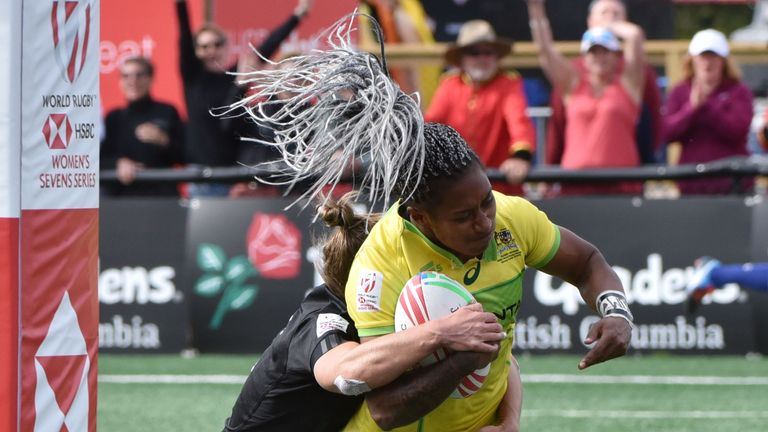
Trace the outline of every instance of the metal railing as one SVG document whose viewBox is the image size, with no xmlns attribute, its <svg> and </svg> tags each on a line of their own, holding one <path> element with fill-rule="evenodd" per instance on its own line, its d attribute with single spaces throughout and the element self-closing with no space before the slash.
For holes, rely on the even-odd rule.
<svg viewBox="0 0 768 432">
<path fill-rule="evenodd" d="M 526 182 L 571 183 L 606 183 L 627 181 L 676 180 L 711 177 L 728 177 L 737 180 L 745 177 L 768 176 L 768 156 L 758 155 L 746 157 L 734 157 L 706 163 L 671 166 L 661 165 L 648 165 L 635 168 L 616 168 L 568 170 L 553 166 L 535 166 L 526 178 Z M 206 183 L 233 183 L 253 181 L 256 174 L 265 177 L 279 173 L 277 169 L 260 169 L 240 166 L 238 167 L 189 167 L 178 169 L 146 169 L 138 172 L 134 183 L 140 184 L 147 183 L 189 182 Z M 118 183 L 116 170 L 101 170 L 100 181 L 104 183 Z M 503 180 L 504 176 L 498 170 L 490 169 L 488 173 L 490 180 Z"/>
</svg>

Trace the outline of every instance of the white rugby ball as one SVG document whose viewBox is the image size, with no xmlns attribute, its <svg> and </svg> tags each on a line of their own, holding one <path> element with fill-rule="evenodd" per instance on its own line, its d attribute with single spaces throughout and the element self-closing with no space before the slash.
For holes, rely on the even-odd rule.
<svg viewBox="0 0 768 432">
<path fill-rule="evenodd" d="M 413 276 L 405 285 L 400 294 L 395 310 L 395 328 L 396 332 L 402 331 L 434 319 L 442 318 L 456 311 L 461 307 L 475 302 L 474 297 L 464 286 L 445 275 L 437 272 L 427 271 Z M 490 370 L 490 364 L 464 377 L 451 395 L 452 398 L 464 398 L 470 396 L 479 390 L 486 378 Z M 446 352 L 441 348 L 419 362 L 423 366 L 429 365 L 446 358 Z"/>
</svg>

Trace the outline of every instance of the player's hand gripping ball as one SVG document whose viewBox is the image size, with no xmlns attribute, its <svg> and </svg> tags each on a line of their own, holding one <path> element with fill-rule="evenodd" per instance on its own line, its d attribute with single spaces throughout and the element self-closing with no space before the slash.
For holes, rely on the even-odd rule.
<svg viewBox="0 0 768 432">
<path fill-rule="evenodd" d="M 427 271 L 413 276 L 405 285 L 400 294 L 395 310 L 395 331 L 402 331 L 434 319 L 442 318 L 475 301 L 474 297 L 464 286 L 443 274 L 437 272 Z M 463 378 L 458 386 L 450 396 L 454 398 L 465 398 L 477 392 L 483 384 L 490 370 L 490 363 Z M 446 352 L 441 348 L 420 362 L 422 366 L 429 365 L 446 358 Z"/>
</svg>

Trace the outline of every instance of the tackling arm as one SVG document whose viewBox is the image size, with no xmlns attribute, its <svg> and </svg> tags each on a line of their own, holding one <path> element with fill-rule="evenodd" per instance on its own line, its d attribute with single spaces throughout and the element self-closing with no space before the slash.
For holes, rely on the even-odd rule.
<svg viewBox="0 0 768 432">
<path fill-rule="evenodd" d="M 454 351 L 474 351 L 488 355 L 497 351 L 497 343 L 505 337 L 502 327 L 492 313 L 482 311 L 482 306 L 476 303 L 461 308 L 456 312 L 443 318 L 428 322 L 404 331 L 374 338 L 366 338 L 362 344 L 354 342 L 346 342 L 332 349 L 316 361 L 313 369 L 316 380 L 325 389 L 334 392 L 349 393 L 340 387 L 338 383 L 349 383 L 357 393 L 380 387 L 391 382 L 436 350 L 441 347 Z"/>
<path fill-rule="evenodd" d="M 388 430 L 409 424 L 430 412 L 443 402 L 459 384 L 462 378 L 473 371 L 484 366 L 494 359 L 498 352 L 490 353 L 462 352 L 454 352 L 444 360 L 429 366 L 417 369 L 402 376 L 393 382 L 370 393 L 366 397 L 370 414 L 380 428 Z"/>
</svg>

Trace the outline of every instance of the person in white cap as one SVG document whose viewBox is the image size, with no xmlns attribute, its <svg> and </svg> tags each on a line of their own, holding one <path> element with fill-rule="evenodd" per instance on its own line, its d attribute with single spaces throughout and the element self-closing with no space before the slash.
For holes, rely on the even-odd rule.
<svg viewBox="0 0 768 432">
<path fill-rule="evenodd" d="M 555 48 L 550 25 L 548 21 L 543 0 L 527 0 L 532 37 L 538 48 L 541 66 L 553 86 L 561 89 L 567 117 L 561 167 L 568 169 L 580 169 L 639 166 L 641 161 L 636 142 L 635 127 L 639 119 L 643 92 L 645 55 L 643 49 L 644 33 L 640 27 L 627 21 L 615 21 L 604 27 L 591 28 L 584 33 L 581 43 L 581 52 L 584 56 L 584 68 L 577 68 Z M 618 183 L 603 185 L 563 185 L 561 191 L 568 194 L 600 193 L 605 194 L 641 193 L 641 185 L 634 183 Z M 624 41 L 623 51 L 618 37 Z"/>
<path fill-rule="evenodd" d="M 664 107 L 664 137 L 669 142 L 680 142 L 682 149 L 679 163 L 684 164 L 708 162 L 727 157 L 748 155 L 747 138 L 753 114 L 752 94 L 748 87 L 741 81 L 739 72 L 731 60 L 729 45 L 723 33 L 713 29 L 706 29 L 695 34 L 690 43 L 687 56 L 683 64 L 684 80 L 673 88 Z M 714 194 L 727 193 L 733 190 L 734 184 L 730 178 L 708 178 L 677 182 L 683 194 Z M 743 190 L 751 188 L 752 179 L 744 179 L 736 186 Z"/>
<path fill-rule="evenodd" d="M 470 20 L 461 27 L 457 41 L 449 47 L 445 54 L 445 62 L 458 68 L 458 72 L 449 73 L 441 82 L 425 115 L 427 121 L 443 123 L 456 129 L 478 155 L 485 167 L 499 169 L 506 177 L 507 183 L 494 183 L 494 188 L 505 193 L 519 195 L 523 192 L 519 185 L 527 175 L 535 146 L 535 130 L 526 112 L 527 106 L 522 77 L 515 72 L 503 73 L 500 69 L 499 60 L 511 52 L 512 42 L 498 37 L 489 23 L 483 20 Z"/>
</svg>

